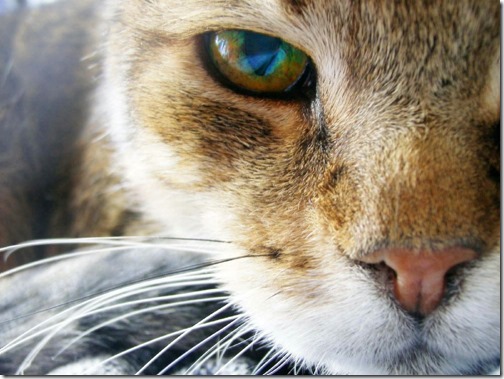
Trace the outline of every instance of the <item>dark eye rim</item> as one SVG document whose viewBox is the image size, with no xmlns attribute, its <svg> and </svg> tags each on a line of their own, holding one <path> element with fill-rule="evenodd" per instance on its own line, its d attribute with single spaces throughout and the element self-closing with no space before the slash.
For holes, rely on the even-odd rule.
<svg viewBox="0 0 504 379">
<path fill-rule="evenodd" d="M 316 95 L 316 71 L 314 63 L 308 55 L 308 62 L 302 75 L 294 84 L 285 91 L 277 93 L 265 92 L 259 92 L 248 90 L 235 84 L 224 75 L 219 70 L 212 61 L 210 54 L 210 39 L 221 30 L 207 32 L 199 35 L 199 49 L 200 60 L 212 79 L 236 93 L 244 96 L 248 96 L 256 98 L 282 100 L 291 101 L 295 100 L 302 101 L 310 101 L 314 99 Z"/>
</svg>

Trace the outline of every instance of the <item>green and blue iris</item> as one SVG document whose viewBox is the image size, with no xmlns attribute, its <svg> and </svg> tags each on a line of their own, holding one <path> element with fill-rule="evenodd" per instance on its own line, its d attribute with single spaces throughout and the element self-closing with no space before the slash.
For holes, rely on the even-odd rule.
<svg viewBox="0 0 504 379">
<path fill-rule="evenodd" d="M 240 30 L 228 30 L 214 33 L 209 38 L 209 50 L 212 61 L 221 74 L 237 86 L 250 91 L 261 93 L 279 93 L 287 91 L 297 83 L 305 71 L 309 59 L 306 54 L 281 39 L 253 32 Z"/>
</svg>

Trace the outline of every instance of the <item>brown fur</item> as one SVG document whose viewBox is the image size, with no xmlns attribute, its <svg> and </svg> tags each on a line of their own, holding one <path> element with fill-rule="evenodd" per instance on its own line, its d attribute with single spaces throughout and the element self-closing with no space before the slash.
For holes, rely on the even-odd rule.
<svg viewBox="0 0 504 379">
<path fill-rule="evenodd" d="M 436 2 L 409 3 L 395 2 L 331 2 L 334 12 L 323 16 L 339 41 L 330 43 L 346 48 L 337 52 L 346 75 L 337 89 L 343 101 L 335 101 L 327 89 L 334 86 L 331 77 L 319 75 L 317 107 L 308 108 L 306 103 L 248 97 L 246 102 L 230 90 L 221 88 L 193 58 L 199 54 L 191 23 L 183 30 L 156 27 L 156 2 L 146 5 L 138 3 L 119 14 L 124 30 L 114 49 L 128 57 L 126 73 L 131 79 L 127 92 L 136 110 L 135 120 L 171 146 L 183 157 L 182 165 L 198 166 L 202 175 L 194 190 L 216 187 L 229 194 L 237 205 L 241 225 L 247 225 L 249 233 L 242 237 L 245 245 L 254 249 L 267 245 L 293 256 L 309 261 L 316 258 L 303 236 L 313 230 L 323 229 L 334 242 L 335 250 L 354 258 L 366 255 L 381 246 L 403 246 L 436 250 L 454 244 L 466 244 L 481 252 L 495 247 L 499 239 L 499 184 L 494 175 L 499 171 L 498 110 L 471 106 L 482 102 L 491 66 L 497 64 L 499 29 L 499 6 L 490 2 L 445 5 L 441 10 Z M 212 29 L 214 23 L 226 25 L 227 15 L 206 18 L 200 30 Z M 299 9 L 308 23 L 317 7 L 306 6 Z M 153 49 L 144 50 L 143 40 L 167 41 Z M 170 64 L 174 54 L 178 59 L 177 76 Z M 376 27 L 368 28 L 361 23 L 362 18 Z M 201 12 L 211 13 L 212 6 L 208 5 Z M 132 40 L 127 52 L 120 49 Z M 309 51 L 317 63 L 317 51 Z"/>
<path fill-rule="evenodd" d="M 439 1 L 152 0 L 109 1 L 71 1 L 43 11 L 9 17 L 0 26 L 0 132 L 10 143 L 0 140 L 0 246 L 35 238 L 164 234 L 174 237 L 230 240 L 232 249 L 215 252 L 242 258 L 220 266 L 217 277 L 253 325 L 296 358 L 327 365 L 329 370 L 346 370 L 345 362 L 355 358 L 390 373 L 470 372 L 495 363 L 498 277 L 494 277 L 500 246 L 500 5 L 494 1 Z M 296 96 L 265 96 L 239 92 L 219 80 L 204 48 L 204 33 L 228 29 L 244 29 L 278 37 L 307 53 L 313 66 L 315 86 Z M 384 248 L 414 257 L 472 248 L 477 260 L 450 272 L 449 290 L 436 311 L 419 322 L 394 299 L 392 270 L 363 262 Z M 482 305 L 484 330 L 468 332 L 467 310 Z M 32 252 L 32 259 L 59 253 L 52 247 Z M 465 361 L 472 348 L 474 344 L 476 363 Z M 334 342 L 328 334 L 344 330 Z M 482 290 L 473 282 L 484 275 Z M 404 339 L 405 350 L 391 344 Z M 457 367 L 452 369 L 452 347 L 455 352 Z M 14 259 L 0 269 L 21 263 Z"/>
<path fill-rule="evenodd" d="M 347 77 L 338 86 L 344 102 L 331 101 L 334 95 L 326 92 L 333 79 L 320 74 L 316 107 L 308 108 L 306 102 L 248 98 L 248 103 L 210 78 L 202 65 L 194 65 L 194 56 L 200 55 L 194 33 L 227 23 L 227 16 L 205 19 L 206 24 L 186 29 L 162 30 L 158 2 L 137 2 L 116 12 L 117 26 L 124 29 L 112 49 L 124 58 L 135 120 L 176 149 L 183 158 L 181 165 L 197 166 L 203 174 L 193 189 L 220 188 L 231 196 L 234 204 L 240 204 L 240 223 L 249 227 L 250 234 L 242 237 L 245 245 L 253 249 L 269 246 L 287 255 L 305 256 L 304 262 L 314 258 L 303 235 L 321 227 L 334 242 L 336 250 L 354 258 L 365 255 L 378 246 L 394 245 L 437 249 L 453 243 L 469 244 L 481 252 L 496 245 L 499 234 L 499 187 L 495 180 L 499 167 L 496 117 L 498 110 L 471 106 L 475 102 L 484 103 L 483 95 L 493 58 L 498 49 L 498 6 L 488 3 L 446 6 L 441 13 L 436 3 L 338 2 L 333 4 L 334 12 L 323 16 L 345 48 L 337 53 Z M 80 189 L 73 195 L 60 185 L 55 164 L 44 159 L 43 167 L 51 168 L 46 193 L 56 192 L 59 200 L 71 197 L 65 212 L 53 212 L 55 200 L 50 200 L 43 212 L 60 214 L 57 219 L 73 226 L 39 233 L 4 231 L 3 244 L 14 243 L 26 238 L 60 235 L 117 234 L 129 214 L 105 188 L 116 179 L 97 179 L 109 174 L 107 158 L 100 158 L 103 148 L 85 147 L 84 164 L 71 148 L 66 151 L 58 146 L 73 146 L 71 135 L 68 142 L 49 141 L 45 150 L 62 151 L 55 161 L 74 156 L 71 171 L 84 167 L 84 176 L 63 174 L 67 183 Z M 18 32 L 13 48 L 16 69 L 33 57 L 29 51 L 23 51 L 24 41 L 33 40 L 28 19 Z M 33 209 L 21 200 L 15 211 L 4 210 L 3 226 L 26 224 L 21 208 Z M 58 115 L 40 122 L 57 128 L 80 124 L 66 115 Z M 77 110 L 65 110 L 78 121 L 86 108 L 72 98 L 72 83 L 61 83 Z M 70 39 L 65 30 L 52 29 L 55 37 L 41 40 L 45 57 L 53 54 L 45 42 L 51 40 L 55 49 L 60 38 Z M 317 8 L 296 3 L 286 4 L 308 21 Z M 180 72 L 174 76 L 166 62 L 174 52 L 181 61 Z M 58 83 L 62 69 L 48 67 L 43 78 Z M 44 112 L 32 111 L 28 98 L 18 102 L 30 116 Z M 85 65 L 72 63 L 86 77 L 94 76 Z M 13 195 L 4 190 L 5 204 L 12 204 Z M 362 27 L 361 18 L 376 26 L 371 29 Z M 90 12 L 85 4 L 78 12 Z M 49 19 L 47 28 L 59 21 Z M 52 217 L 44 214 L 42 224 Z M 316 63 L 318 51 L 311 52 Z M 213 6 L 202 6 L 210 13 Z"/>
</svg>

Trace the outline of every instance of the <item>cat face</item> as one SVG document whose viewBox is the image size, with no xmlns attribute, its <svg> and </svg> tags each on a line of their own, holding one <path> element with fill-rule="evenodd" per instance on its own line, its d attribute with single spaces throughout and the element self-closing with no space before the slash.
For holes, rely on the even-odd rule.
<svg viewBox="0 0 504 379">
<path fill-rule="evenodd" d="M 117 144 L 122 169 L 146 210 L 171 234 L 233 241 L 233 248 L 215 253 L 240 258 L 221 267 L 221 279 L 238 307 L 245 312 L 264 338 L 303 364 L 331 373 L 470 373 L 499 360 L 500 175 L 499 5 L 491 1 L 423 3 L 270 0 L 226 1 L 135 1 L 109 6 L 114 21 L 107 44 L 106 95 L 112 112 L 110 127 Z M 278 38 L 308 56 L 305 80 L 296 90 L 272 94 L 244 89 L 219 75 L 208 51 L 209 33 L 242 30 Z M 433 301 L 426 300 L 424 289 L 437 292 Z M 428 266 L 413 285 L 411 278 Z M 436 263 L 446 255 L 449 263 Z"/>
</svg>

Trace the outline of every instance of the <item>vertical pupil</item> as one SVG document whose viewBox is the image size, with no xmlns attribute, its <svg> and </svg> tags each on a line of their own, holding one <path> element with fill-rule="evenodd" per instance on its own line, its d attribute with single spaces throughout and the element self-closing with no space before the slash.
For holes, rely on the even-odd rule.
<svg viewBox="0 0 504 379">
<path fill-rule="evenodd" d="M 282 42 L 280 39 L 254 33 L 244 32 L 244 41 L 243 48 L 244 54 L 250 66 L 254 71 L 255 74 L 259 76 L 266 76 L 271 74 L 275 70 L 276 64 L 276 59 L 281 47 Z"/>
</svg>

